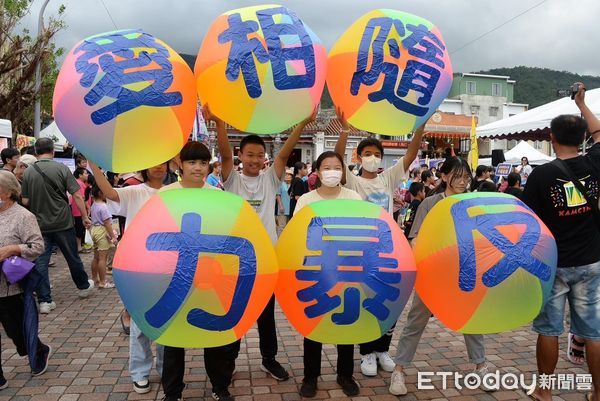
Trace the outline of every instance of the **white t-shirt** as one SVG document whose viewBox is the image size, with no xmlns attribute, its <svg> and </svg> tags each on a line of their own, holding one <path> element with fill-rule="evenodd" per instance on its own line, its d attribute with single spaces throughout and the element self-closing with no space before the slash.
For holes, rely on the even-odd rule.
<svg viewBox="0 0 600 401">
<path fill-rule="evenodd" d="M 236 194 L 246 200 L 256 211 L 259 215 L 274 245 L 277 240 L 275 217 L 275 212 L 276 196 L 279 190 L 281 179 L 277 175 L 273 166 L 270 166 L 265 173 L 255 177 L 246 176 L 237 172 L 232 170 L 227 180 L 223 184 L 226 191 Z"/>
<path fill-rule="evenodd" d="M 369 179 L 359 176 L 355 176 L 346 166 L 346 182 L 345 187 L 354 190 L 360 195 L 362 199 L 381 206 L 391 214 L 393 213 L 393 192 L 399 187 L 401 183 L 407 179 L 407 171 L 404 169 L 403 156 L 395 165 L 385 170 L 375 178 Z"/>
<path fill-rule="evenodd" d="M 114 188 L 117 192 L 119 196 L 120 202 L 115 202 L 107 199 L 107 204 L 110 211 L 113 215 L 123 216 L 126 218 L 125 231 L 138 212 L 143 206 L 145 202 L 158 192 L 158 189 L 153 188 L 145 184 L 139 184 L 121 188 Z"/>
<path fill-rule="evenodd" d="M 521 185 L 523 186 L 526 184 L 528 177 L 532 173 L 533 169 L 529 164 L 526 165 L 521 167 L 519 173 L 521 176 Z"/>
<path fill-rule="evenodd" d="M 313 190 L 313 191 L 306 193 L 299 198 L 297 202 L 296 207 L 294 211 L 294 215 L 301 209 L 305 206 L 312 203 L 324 200 L 334 200 L 331 198 L 327 199 L 322 197 L 317 190 Z M 362 200 L 362 197 L 355 191 L 342 187 L 340 192 L 335 199 Z"/>
<path fill-rule="evenodd" d="M 159 192 L 163 192 L 165 191 L 184 188 L 181 183 L 181 181 L 178 181 L 163 187 L 159 190 Z M 208 189 L 217 190 L 219 189 L 205 182 L 202 188 L 197 188 L 200 189 Z"/>
</svg>

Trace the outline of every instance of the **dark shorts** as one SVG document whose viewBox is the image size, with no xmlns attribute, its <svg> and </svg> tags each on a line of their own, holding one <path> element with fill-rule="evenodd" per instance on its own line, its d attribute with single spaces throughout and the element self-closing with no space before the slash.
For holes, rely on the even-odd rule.
<svg viewBox="0 0 600 401">
<path fill-rule="evenodd" d="M 81 216 L 77 217 L 74 217 L 74 225 L 76 236 L 76 237 L 80 239 L 82 244 L 86 241 L 85 240 L 86 230 Z"/>
</svg>

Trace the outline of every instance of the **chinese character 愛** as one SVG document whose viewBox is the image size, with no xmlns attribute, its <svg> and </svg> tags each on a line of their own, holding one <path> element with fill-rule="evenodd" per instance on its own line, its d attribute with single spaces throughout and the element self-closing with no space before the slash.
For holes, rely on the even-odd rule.
<svg viewBox="0 0 600 401">
<path fill-rule="evenodd" d="M 278 90 L 309 88 L 314 85 L 316 78 L 314 49 L 312 41 L 301 20 L 291 11 L 283 7 L 276 7 L 256 12 L 259 23 L 251 20 L 243 21 L 239 13 L 235 13 L 228 16 L 229 27 L 219 35 L 218 39 L 220 44 L 231 43 L 230 51 L 226 71 L 227 80 L 236 81 L 242 73 L 248 95 L 252 98 L 259 98 L 262 94 L 262 89 L 257 70 L 255 59 L 260 63 L 270 62 L 275 86 Z M 299 62 L 304 65 L 298 73 L 289 73 L 288 63 Z M 262 30 L 266 44 L 266 48 L 256 36 L 260 28 Z M 292 44 L 285 43 L 291 39 Z M 281 19 L 280 23 L 275 21 Z"/>
<path fill-rule="evenodd" d="M 94 124 L 100 125 L 112 120 L 121 114 L 141 106 L 150 106 L 159 107 L 182 105 L 183 99 L 181 92 L 167 92 L 173 82 L 173 67 L 169 59 L 169 51 L 153 37 L 140 31 L 126 30 L 86 39 L 74 50 L 74 54 L 80 53 L 75 63 L 76 71 L 81 74 L 80 83 L 82 87 L 90 89 L 83 99 L 88 106 L 99 104 L 104 105 L 90 115 Z M 108 97 L 115 100 L 105 105 L 104 99 Z M 141 89 L 131 88 L 134 84 L 142 85 Z M 96 79 L 100 70 L 104 73 L 99 80 Z"/>
<path fill-rule="evenodd" d="M 162 296 L 155 305 L 148 310 L 145 315 L 148 322 L 151 326 L 158 328 L 162 326 L 172 318 L 185 301 L 192 286 L 200 253 L 227 254 L 239 255 L 239 271 L 230 309 L 225 315 L 221 316 L 213 314 L 198 308 L 191 310 L 187 317 L 187 322 L 196 327 L 207 330 L 218 331 L 228 330 L 235 326 L 241 319 L 251 294 L 256 276 L 256 256 L 253 245 L 246 239 L 232 236 L 201 234 L 201 217 L 194 213 L 187 213 L 182 217 L 181 232 L 173 232 L 155 233 L 148 237 L 146 246 L 149 251 L 178 251 L 178 258 L 175 272 L 169 285 Z"/>
<path fill-rule="evenodd" d="M 363 308 L 380 320 L 385 320 L 390 312 L 384 302 L 398 300 L 401 291 L 392 285 L 401 282 L 401 273 L 381 269 L 396 269 L 399 263 L 396 259 L 380 255 L 393 253 L 394 247 L 390 229 L 386 222 L 379 219 L 340 217 L 322 218 L 314 217 L 309 225 L 307 236 L 307 250 L 320 252 L 319 256 L 305 256 L 304 267 L 319 266 L 319 270 L 303 269 L 296 272 L 297 280 L 316 283 L 298 292 L 298 299 L 303 302 L 317 302 L 305 308 L 305 315 L 309 318 L 321 316 L 336 309 L 343 304 L 343 312 L 332 314 L 332 321 L 339 325 L 348 325 L 356 322 L 359 318 L 361 306 L 359 289 L 354 287 L 346 288 L 343 293 L 343 301 L 341 296 L 328 294 L 338 283 L 364 284 L 370 289 L 364 291 L 370 294 L 362 303 Z"/>
</svg>

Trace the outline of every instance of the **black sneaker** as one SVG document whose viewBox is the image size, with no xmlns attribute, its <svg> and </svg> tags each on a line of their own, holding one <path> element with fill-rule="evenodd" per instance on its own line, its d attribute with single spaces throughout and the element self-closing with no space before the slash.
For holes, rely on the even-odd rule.
<svg viewBox="0 0 600 401">
<path fill-rule="evenodd" d="M 42 350 L 37 356 L 36 361 L 36 367 L 32 371 L 32 376 L 37 376 L 41 375 L 46 372 L 48 365 L 48 361 L 52 350 L 50 346 L 46 345 L 43 345 Z"/>
<path fill-rule="evenodd" d="M 271 375 L 275 379 L 280 381 L 284 381 L 289 379 L 289 374 L 283 367 L 280 363 L 274 359 L 263 359 L 261 367 L 260 365 L 261 370 Z"/>
<path fill-rule="evenodd" d="M 183 401 L 183 399 L 182 397 L 178 397 L 168 396 L 165 395 L 162 399 L 162 401 Z"/>
<path fill-rule="evenodd" d="M 312 398 L 316 396 L 317 388 L 317 379 L 315 378 L 304 378 L 300 389 L 300 395 L 303 397 L 308 398 Z"/>
<path fill-rule="evenodd" d="M 0 390 L 4 389 L 8 387 L 8 383 L 6 379 L 2 376 L 0 378 Z"/>
<path fill-rule="evenodd" d="M 229 393 L 228 389 L 213 389 L 212 394 L 212 398 L 217 401 L 234 401 L 234 397 Z"/>
<path fill-rule="evenodd" d="M 355 380 L 350 375 L 350 377 L 338 375 L 337 378 L 337 383 L 341 386 L 344 393 L 348 396 L 355 396 L 359 394 L 359 387 Z"/>
</svg>

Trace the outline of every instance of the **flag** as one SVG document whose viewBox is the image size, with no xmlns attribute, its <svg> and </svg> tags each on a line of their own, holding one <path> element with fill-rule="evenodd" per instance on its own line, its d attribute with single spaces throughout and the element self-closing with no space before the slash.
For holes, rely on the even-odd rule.
<svg viewBox="0 0 600 401">
<path fill-rule="evenodd" d="M 470 136 L 471 144 L 471 149 L 469 153 L 469 159 L 468 161 L 472 171 L 474 171 L 478 166 L 478 159 L 479 159 L 477 139 L 476 132 L 476 124 L 474 116 L 472 116 L 472 120 Z"/>
</svg>

